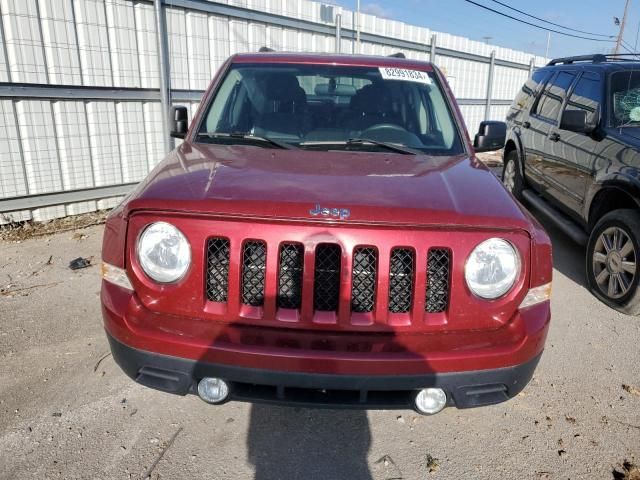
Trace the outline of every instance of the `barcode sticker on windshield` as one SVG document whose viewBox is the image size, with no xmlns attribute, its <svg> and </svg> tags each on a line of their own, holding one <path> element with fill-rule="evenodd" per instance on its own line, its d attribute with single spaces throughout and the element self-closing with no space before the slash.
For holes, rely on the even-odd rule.
<svg viewBox="0 0 640 480">
<path fill-rule="evenodd" d="M 379 67 L 380 74 L 384 80 L 400 80 L 421 83 L 429 85 L 431 84 L 431 80 L 428 74 L 422 71 L 398 68 L 390 67 Z"/>
</svg>

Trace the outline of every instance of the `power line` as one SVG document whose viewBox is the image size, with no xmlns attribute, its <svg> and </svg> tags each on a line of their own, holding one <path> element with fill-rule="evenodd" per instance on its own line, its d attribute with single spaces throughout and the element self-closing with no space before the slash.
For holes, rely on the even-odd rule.
<svg viewBox="0 0 640 480">
<path fill-rule="evenodd" d="M 600 42 L 616 42 L 613 40 L 592 38 L 568 33 L 548 28 L 529 22 L 499 11 L 478 3 L 472 0 L 464 0 L 467 2 L 477 6 L 484 9 L 508 18 L 531 26 L 536 28 L 566 36 L 582 39 Z"/>
<path fill-rule="evenodd" d="M 526 16 L 563 29 L 593 36 L 597 36 L 609 38 L 614 38 L 616 35 L 609 35 L 593 33 L 572 28 L 561 25 L 530 14 L 497 0 L 490 0 L 504 7 L 517 12 L 521 14 Z"/>
<path fill-rule="evenodd" d="M 636 52 L 634 50 L 632 46 L 627 42 L 623 40 L 621 42 L 622 49 L 623 47 L 628 53 L 633 55 L 637 58 L 640 58 L 640 55 Z"/>
</svg>

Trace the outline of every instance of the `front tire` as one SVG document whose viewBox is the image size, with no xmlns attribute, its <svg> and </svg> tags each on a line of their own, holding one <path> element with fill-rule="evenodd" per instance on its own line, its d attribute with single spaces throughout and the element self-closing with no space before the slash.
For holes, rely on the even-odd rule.
<svg viewBox="0 0 640 480">
<path fill-rule="evenodd" d="M 504 185 L 510 193 L 512 193 L 514 197 L 520 201 L 523 200 L 522 192 L 524 189 L 524 182 L 520 170 L 518 154 L 516 150 L 511 150 L 505 155 L 503 168 L 502 181 Z"/>
<path fill-rule="evenodd" d="M 616 310 L 629 315 L 640 315 L 640 290 L 638 286 L 640 278 L 640 273 L 637 268 L 640 257 L 640 213 L 629 209 L 621 209 L 608 213 L 599 220 L 591 233 L 587 246 L 586 268 L 588 285 L 592 293 L 607 305 Z"/>
</svg>

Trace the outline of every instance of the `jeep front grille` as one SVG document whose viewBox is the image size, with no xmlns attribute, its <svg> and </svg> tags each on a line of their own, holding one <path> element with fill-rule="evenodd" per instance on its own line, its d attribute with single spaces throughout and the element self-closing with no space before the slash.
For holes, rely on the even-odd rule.
<svg viewBox="0 0 640 480">
<path fill-rule="evenodd" d="M 262 306 L 264 302 L 265 274 L 266 270 L 266 244 L 261 241 L 249 241 L 244 244 L 243 253 L 242 276 L 242 303 L 251 306 Z"/>
<path fill-rule="evenodd" d="M 206 283 L 206 293 L 208 300 L 218 302 L 226 302 L 228 294 L 228 281 L 230 257 L 230 243 L 228 239 L 222 238 L 211 238 L 207 244 L 207 260 Z"/>
<path fill-rule="evenodd" d="M 374 248 L 368 247 L 359 247 L 354 250 L 352 272 L 351 306 L 352 312 L 363 313 L 372 312 L 375 304 L 375 294 L 377 275 L 377 252 Z"/>
<path fill-rule="evenodd" d="M 433 248 L 428 251 L 427 266 L 426 311 L 430 313 L 442 312 L 446 310 L 448 304 L 449 290 L 450 255 L 448 249 L 438 248 Z"/>
<path fill-rule="evenodd" d="M 206 244 L 206 297 L 208 301 L 229 304 L 235 300 L 229 298 L 230 285 L 237 285 L 238 304 L 254 307 L 264 307 L 264 312 L 254 312 L 249 315 L 274 315 L 287 321 L 299 321 L 300 315 L 313 316 L 318 312 L 318 321 L 329 323 L 354 315 L 354 325 L 373 325 L 374 319 L 386 312 L 400 316 L 395 318 L 399 325 L 408 325 L 417 314 L 441 314 L 448 310 L 452 266 L 450 249 L 440 247 L 419 251 L 418 247 L 395 247 L 383 252 L 375 246 L 360 246 L 353 248 L 351 259 L 337 243 L 321 243 L 306 249 L 302 243 L 283 242 L 273 249 L 263 240 L 245 240 L 235 247 L 227 238 L 209 238 Z M 341 293 L 350 292 L 350 298 L 341 303 Z M 416 258 L 425 268 L 417 268 Z M 441 322 L 441 317 L 434 317 L 434 321 Z M 279 316 L 278 311 L 290 311 Z M 276 259 L 267 260 L 272 253 Z M 305 254 L 309 256 L 309 262 L 305 262 Z M 238 265 L 234 270 L 229 265 Z M 388 281 L 388 291 L 384 286 Z M 238 256 L 236 262 L 232 257 Z"/>
<path fill-rule="evenodd" d="M 278 289 L 277 300 L 278 308 L 296 309 L 300 308 L 302 300 L 302 290 L 304 251 L 302 244 L 288 243 L 280 245 L 279 256 Z"/>
<path fill-rule="evenodd" d="M 315 257 L 314 301 L 314 309 L 320 311 L 336 311 L 338 307 L 340 283 L 341 261 L 341 249 L 338 245 L 332 244 L 321 244 L 316 248 Z"/>
<path fill-rule="evenodd" d="M 415 260 L 413 250 L 405 248 L 395 248 L 391 253 L 389 279 L 389 311 L 393 313 L 404 313 L 409 311 L 412 305 L 414 269 Z"/>
</svg>

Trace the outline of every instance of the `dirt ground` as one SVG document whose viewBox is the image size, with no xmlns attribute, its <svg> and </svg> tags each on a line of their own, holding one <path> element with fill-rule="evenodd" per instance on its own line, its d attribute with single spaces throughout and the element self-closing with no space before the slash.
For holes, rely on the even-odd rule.
<svg viewBox="0 0 640 480">
<path fill-rule="evenodd" d="M 549 228 L 554 241 L 555 269 L 552 325 L 545 353 L 531 383 L 518 398 L 497 406 L 468 410 L 447 409 L 434 417 L 422 417 L 411 411 L 337 411 L 300 409 L 232 403 L 214 408 L 194 396 L 178 397 L 137 386 L 123 374 L 111 358 L 101 323 L 99 304 L 99 270 L 97 265 L 74 272 L 67 267 L 70 260 L 80 256 L 99 261 L 102 226 L 12 242 L 0 242 L 0 479 L 126 479 L 130 478 L 287 479 L 582 479 L 639 478 L 634 464 L 640 463 L 640 319 L 618 315 L 594 299 L 584 288 L 582 251 L 553 229 Z"/>
</svg>

